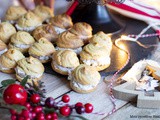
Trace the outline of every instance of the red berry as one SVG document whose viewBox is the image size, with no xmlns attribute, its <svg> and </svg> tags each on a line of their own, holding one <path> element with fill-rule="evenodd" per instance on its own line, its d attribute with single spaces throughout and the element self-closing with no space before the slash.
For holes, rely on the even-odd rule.
<svg viewBox="0 0 160 120">
<path fill-rule="evenodd" d="M 11 115 L 11 120 L 16 120 L 17 119 L 16 115 Z"/>
<path fill-rule="evenodd" d="M 28 117 L 23 120 L 32 120 Z"/>
<path fill-rule="evenodd" d="M 69 116 L 71 112 L 71 111 L 70 107 L 66 106 L 64 106 L 60 108 L 60 113 L 64 116 Z"/>
<path fill-rule="evenodd" d="M 62 100 L 63 102 L 68 103 L 70 101 L 70 97 L 67 95 L 63 95 Z"/>
<path fill-rule="evenodd" d="M 58 118 L 51 118 L 51 120 L 58 120 Z"/>
<path fill-rule="evenodd" d="M 28 111 L 33 111 L 33 107 L 32 107 L 28 109 L 30 110 Z"/>
<path fill-rule="evenodd" d="M 17 114 L 16 111 L 17 110 L 11 109 L 10 110 L 11 115 L 16 115 Z"/>
<path fill-rule="evenodd" d="M 31 117 L 33 120 L 36 116 L 36 113 L 34 112 L 31 113 Z"/>
<path fill-rule="evenodd" d="M 78 107 L 83 106 L 83 103 L 79 102 L 78 101 L 75 105 L 75 107 Z"/>
<path fill-rule="evenodd" d="M 33 94 L 30 99 L 32 103 L 37 104 L 40 102 L 40 95 L 38 94 Z"/>
<path fill-rule="evenodd" d="M 45 101 L 45 105 L 50 108 L 53 107 L 54 107 L 54 103 L 55 103 L 54 99 L 52 97 L 48 97 Z"/>
<path fill-rule="evenodd" d="M 57 113 L 56 112 L 52 112 L 54 113 L 51 113 L 52 119 L 56 120 L 57 119 L 58 119 Z"/>
<path fill-rule="evenodd" d="M 26 118 L 30 116 L 30 112 L 27 110 L 23 110 L 21 114 L 21 116 L 26 117 Z"/>
<path fill-rule="evenodd" d="M 39 113 L 42 112 L 43 108 L 40 106 L 35 106 L 37 107 L 33 108 L 33 110 L 35 113 Z"/>
<path fill-rule="evenodd" d="M 40 113 L 36 116 L 36 120 L 45 120 L 45 118 L 44 113 Z"/>
<path fill-rule="evenodd" d="M 18 120 L 24 120 L 24 118 L 25 117 L 22 116 L 18 117 Z"/>
<path fill-rule="evenodd" d="M 85 112 L 87 113 L 91 113 L 93 110 L 93 105 L 89 103 L 85 104 Z"/>
<path fill-rule="evenodd" d="M 46 120 L 51 120 L 52 116 L 51 114 L 46 114 L 45 117 Z"/>
<path fill-rule="evenodd" d="M 83 106 L 79 106 L 75 108 L 76 112 L 79 114 L 81 114 L 85 112 L 85 108 Z"/>
<path fill-rule="evenodd" d="M 24 105 L 29 111 L 31 107 L 31 104 L 29 103 L 25 103 Z"/>
<path fill-rule="evenodd" d="M 21 104 L 22 105 L 26 102 L 27 98 L 27 93 L 23 86 L 16 84 L 12 84 L 8 86 L 5 90 L 3 96 L 4 101 L 9 104 Z"/>
</svg>

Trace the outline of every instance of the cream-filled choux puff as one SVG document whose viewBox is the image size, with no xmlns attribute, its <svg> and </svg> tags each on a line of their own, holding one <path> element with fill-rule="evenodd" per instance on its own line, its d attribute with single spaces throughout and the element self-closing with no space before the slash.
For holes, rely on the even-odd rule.
<svg viewBox="0 0 160 120">
<path fill-rule="evenodd" d="M 1 39 L 4 43 L 8 43 L 10 39 L 11 36 L 16 33 L 16 30 L 13 25 L 8 22 L 4 22 L 0 23 L 0 41 Z"/>
<path fill-rule="evenodd" d="M 16 71 L 14 70 L 17 64 L 17 60 L 18 61 L 26 57 L 19 51 L 15 49 L 9 49 L 9 50 L 0 56 L 0 71 L 4 72 L 5 73 L 13 73 Z"/>
<path fill-rule="evenodd" d="M 83 64 L 80 65 L 73 70 L 71 74 L 70 74 L 68 78 L 70 81 L 70 87 L 75 91 L 79 93 L 89 93 L 94 91 L 97 87 L 98 83 L 99 83 L 101 78 L 100 74 L 94 67 Z"/>
<path fill-rule="evenodd" d="M 53 53 L 51 67 L 52 65 L 53 70 L 63 75 L 67 75 L 75 68 L 80 64 L 79 61 L 79 60 L 76 53 L 70 50 L 61 50 L 57 51 Z"/>
<path fill-rule="evenodd" d="M 43 37 L 50 41 L 51 42 L 55 42 L 57 40 L 58 36 L 57 32 L 55 30 L 54 26 L 50 24 L 45 24 L 43 25 L 42 25 L 38 27 L 34 30 L 32 34 L 33 34 L 33 37 L 37 40 L 38 40 Z"/>
<path fill-rule="evenodd" d="M 33 37 L 27 32 L 23 31 L 18 31 L 18 32 L 11 36 L 10 43 L 9 44 L 9 48 L 14 48 L 22 52 L 23 53 L 29 52 L 28 51 L 29 47 L 31 47 L 31 46 L 35 41 Z"/>
<path fill-rule="evenodd" d="M 42 21 L 45 21 L 50 18 L 54 16 L 53 14 L 53 10 L 50 8 L 46 6 L 42 5 L 40 5 L 36 6 L 36 7 L 33 11 L 34 13 L 42 19 Z"/>
<path fill-rule="evenodd" d="M 16 73 L 16 78 L 20 81 L 24 79 L 22 78 L 25 78 L 28 74 L 29 78 L 28 82 L 32 83 L 32 80 L 36 82 L 42 78 L 44 71 L 44 67 L 42 63 L 37 59 L 31 56 L 30 57 L 22 59 L 17 62 L 17 65 L 15 69 Z"/>
<path fill-rule="evenodd" d="M 56 49 L 59 50 L 63 50 L 67 49 L 72 50 L 78 54 L 82 51 L 82 47 L 84 44 L 82 40 L 76 35 L 68 31 L 64 32 L 59 35 L 56 44 L 57 42 L 57 45 Z"/>
<path fill-rule="evenodd" d="M 51 60 L 51 55 L 52 57 L 53 52 L 55 52 L 55 49 L 52 43 L 46 39 L 44 38 L 42 38 L 37 41 L 30 47 L 28 52 L 30 53 L 28 54 L 38 59 L 43 63 L 45 63 Z"/>
<path fill-rule="evenodd" d="M 48 23 L 50 23 L 54 26 L 57 33 L 58 34 L 59 34 L 65 31 L 73 26 L 72 20 L 70 16 L 66 14 L 62 14 L 55 16 L 49 19 Z"/>
<path fill-rule="evenodd" d="M 40 17 L 33 13 L 33 12 L 30 11 L 20 17 L 18 20 L 16 25 L 15 25 L 18 30 L 30 32 L 34 30 L 34 29 L 42 24 L 42 21 Z"/>
<path fill-rule="evenodd" d="M 16 23 L 17 19 L 26 13 L 28 12 L 25 10 L 26 9 L 20 6 L 10 6 L 7 10 L 6 14 L 5 15 L 5 21 L 10 22 L 12 24 Z"/>
<path fill-rule="evenodd" d="M 88 24 L 84 22 L 79 22 L 73 25 L 73 26 L 69 31 L 78 36 L 85 42 L 83 43 L 88 43 L 88 38 L 89 40 L 92 36 L 92 29 L 91 25 Z"/>
<path fill-rule="evenodd" d="M 0 40 L 0 56 L 8 50 L 7 47 L 7 46 L 4 42 Z"/>
<path fill-rule="evenodd" d="M 80 58 L 81 62 L 87 65 L 93 66 L 96 67 L 97 70 L 100 71 L 106 69 L 108 67 L 109 67 L 111 61 L 110 56 L 110 51 L 106 49 L 106 47 L 99 45 L 101 44 L 95 43 L 91 43 L 85 46 L 84 47 L 81 53 L 80 54 Z"/>
<path fill-rule="evenodd" d="M 102 31 L 99 32 L 94 35 L 93 36 L 90 40 L 89 38 L 89 42 L 92 43 L 97 43 L 101 45 L 106 47 L 107 49 L 111 51 L 112 49 L 112 43 L 111 38 L 109 34 L 106 34 Z"/>
</svg>

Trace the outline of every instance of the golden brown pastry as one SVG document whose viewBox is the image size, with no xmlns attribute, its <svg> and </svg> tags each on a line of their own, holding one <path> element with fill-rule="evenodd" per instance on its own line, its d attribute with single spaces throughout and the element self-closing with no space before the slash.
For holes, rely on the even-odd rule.
<svg viewBox="0 0 160 120">
<path fill-rule="evenodd" d="M 45 63 L 51 60 L 51 56 L 53 53 L 54 51 L 55 53 L 55 49 L 53 45 L 53 44 L 46 39 L 44 38 L 42 38 L 36 42 L 30 47 L 28 52 L 29 52 L 30 55 L 38 59 L 43 63 Z"/>
<path fill-rule="evenodd" d="M 99 73 L 94 67 L 83 64 L 80 65 L 73 70 L 69 77 L 70 83 L 70 87 L 75 91 L 79 93 L 88 93 L 92 92 L 96 89 L 98 84 L 100 81 L 101 77 Z"/>
<path fill-rule="evenodd" d="M 76 35 L 68 31 L 67 31 L 65 32 L 64 32 L 58 36 L 57 42 L 57 46 L 56 49 L 59 50 L 63 50 L 67 49 L 72 50 L 78 54 L 82 51 L 82 47 L 84 44 L 82 40 Z"/>
<path fill-rule="evenodd" d="M 91 44 L 93 43 L 91 43 L 85 46 L 84 47 L 81 53 L 80 54 L 80 58 L 81 62 L 87 65 L 93 66 L 96 67 L 97 70 L 100 71 L 106 69 L 108 67 L 109 67 L 111 59 L 110 61 L 110 51 L 107 50 L 106 47 L 104 47 L 98 44 L 98 43 Z"/>
<path fill-rule="evenodd" d="M 33 81 L 32 80 L 36 82 L 42 78 L 44 71 L 44 67 L 41 62 L 37 59 L 30 56 L 30 57 L 22 59 L 17 62 L 17 65 L 15 69 L 16 71 L 16 78 L 20 81 L 28 75 L 29 77 L 28 83 L 29 82 Z"/>
<path fill-rule="evenodd" d="M 51 18 L 50 17 L 49 23 L 50 23 L 54 26 L 57 33 L 58 34 L 59 34 L 65 31 L 73 26 L 72 20 L 70 16 L 66 14 L 62 14 L 60 15 L 55 16 Z"/>
<path fill-rule="evenodd" d="M 0 71 L 4 72 L 5 73 L 14 73 L 15 72 L 14 68 L 16 67 L 17 63 L 17 61 L 22 60 L 20 59 L 24 58 L 24 55 L 19 51 L 15 49 L 10 49 L 2 55 L 0 57 Z"/>
<path fill-rule="evenodd" d="M 12 24 L 14 24 L 17 20 L 17 19 L 26 13 L 28 12 L 25 10 L 26 9 L 20 6 L 10 6 L 7 11 L 5 17 L 5 21 L 7 21 L 11 23 Z"/>
<path fill-rule="evenodd" d="M 33 32 L 33 37 L 37 40 L 38 40 L 43 37 L 45 38 L 51 42 L 55 42 L 57 40 L 58 36 L 57 32 L 55 30 L 53 25 L 49 24 L 44 24 L 46 25 L 42 25 L 36 28 Z"/>
<path fill-rule="evenodd" d="M 34 29 L 42 24 L 42 22 L 41 18 L 37 16 L 37 15 L 30 11 L 28 12 L 19 18 L 17 22 L 16 27 L 18 30 L 30 32 L 34 30 Z"/>
<path fill-rule="evenodd" d="M 36 6 L 36 7 L 33 11 L 35 14 L 39 16 L 42 20 L 43 21 L 48 20 L 46 19 L 50 19 L 49 18 L 54 16 L 53 13 L 52 9 L 51 9 L 48 7 L 43 5 L 40 5 Z"/>
<path fill-rule="evenodd" d="M 105 34 L 103 31 L 101 31 L 99 32 L 94 35 L 93 36 L 89 41 L 91 42 L 89 43 L 97 43 L 105 47 L 109 50 L 111 51 L 112 49 L 112 43 L 110 35 Z"/>
<path fill-rule="evenodd" d="M 29 47 L 35 42 L 34 38 L 27 32 L 23 31 L 19 31 L 13 35 L 12 36 L 9 44 L 9 48 L 14 48 L 22 52 L 23 53 L 29 52 L 28 51 Z"/>
<path fill-rule="evenodd" d="M 7 47 L 7 46 L 4 42 L 0 40 L 0 56 L 8 50 Z"/>
<path fill-rule="evenodd" d="M 16 33 L 16 30 L 13 26 L 13 25 L 7 22 L 4 22 L 0 23 L 0 41 L 1 39 L 4 43 L 8 43 L 11 36 Z"/>
<path fill-rule="evenodd" d="M 60 51 L 56 51 L 53 55 L 52 57 L 52 61 L 51 65 L 54 71 L 55 71 L 63 75 L 67 75 L 75 68 L 80 64 L 79 61 L 79 60 L 76 53 L 70 50 L 58 50 Z"/>
<path fill-rule="evenodd" d="M 73 26 L 69 31 L 78 36 L 86 43 L 88 42 L 88 39 L 92 37 L 92 27 L 88 24 L 84 22 L 79 22 L 73 25 Z"/>
</svg>

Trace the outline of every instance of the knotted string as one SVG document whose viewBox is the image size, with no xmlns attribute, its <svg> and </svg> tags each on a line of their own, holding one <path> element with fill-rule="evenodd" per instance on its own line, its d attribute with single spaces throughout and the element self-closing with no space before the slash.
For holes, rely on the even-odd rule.
<svg viewBox="0 0 160 120">
<path fill-rule="evenodd" d="M 110 81 L 109 88 L 109 93 L 110 99 L 113 105 L 113 106 L 112 110 L 108 113 L 107 112 L 107 117 L 111 115 L 117 111 L 116 106 L 115 100 L 116 102 L 116 100 L 113 94 L 113 84 L 117 75 L 126 67 L 130 60 L 131 56 L 130 57 L 130 52 L 125 49 L 118 44 L 118 42 L 126 40 L 124 41 L 131 41 L 135 42 L 139 45 L 145 48 L 148 48 L 154 46 L 158 46 L 156 45 L 145 45 L 138 41 L 136 41 L 140 38 L 150 37 L 155 36 L 160 36 L 160 32 L 158 29 L 157 33 L 149 34 L 142 35 L 146 32 L 152 27 L 155 26 L 160 25 L 160 23 L 153 23 L 155 24 L 151 24 L 145 28 L 139 33 L 141 34 L 136 35 L 120 36 L 122 37 L 116 40 L 115 41 L 115 45 L 120 49 L 127 53 L 128 57 L 123 67 L 121 68 L 116 72 L 114 74 L 110 80 L 108 81 Z M 106 115 L 101 113 L 100 113 L 99 115 Z M 96 114 L 98 114 L 97 112 Z"/>
</svg>

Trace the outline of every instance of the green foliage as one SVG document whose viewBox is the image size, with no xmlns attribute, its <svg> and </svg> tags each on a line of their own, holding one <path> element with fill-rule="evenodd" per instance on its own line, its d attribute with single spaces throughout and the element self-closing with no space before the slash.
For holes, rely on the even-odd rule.
<svg viewBox="0 0 160 120">
<path fill-rule="evenodd" d="M 6 79 L 8 80 L 3 80 L 1 83 L 2 87 L 6 87 L 11 84 L 13 84 L 17 81 L 13 79 Z"/>
<path fill-rule="evenodd" d="M 24 88 L 26 84 L 28 79 L 29 79 L 29 76 L 27 76 L 20 82 L 20 86 L 21 84 Z"/>
</svg>

